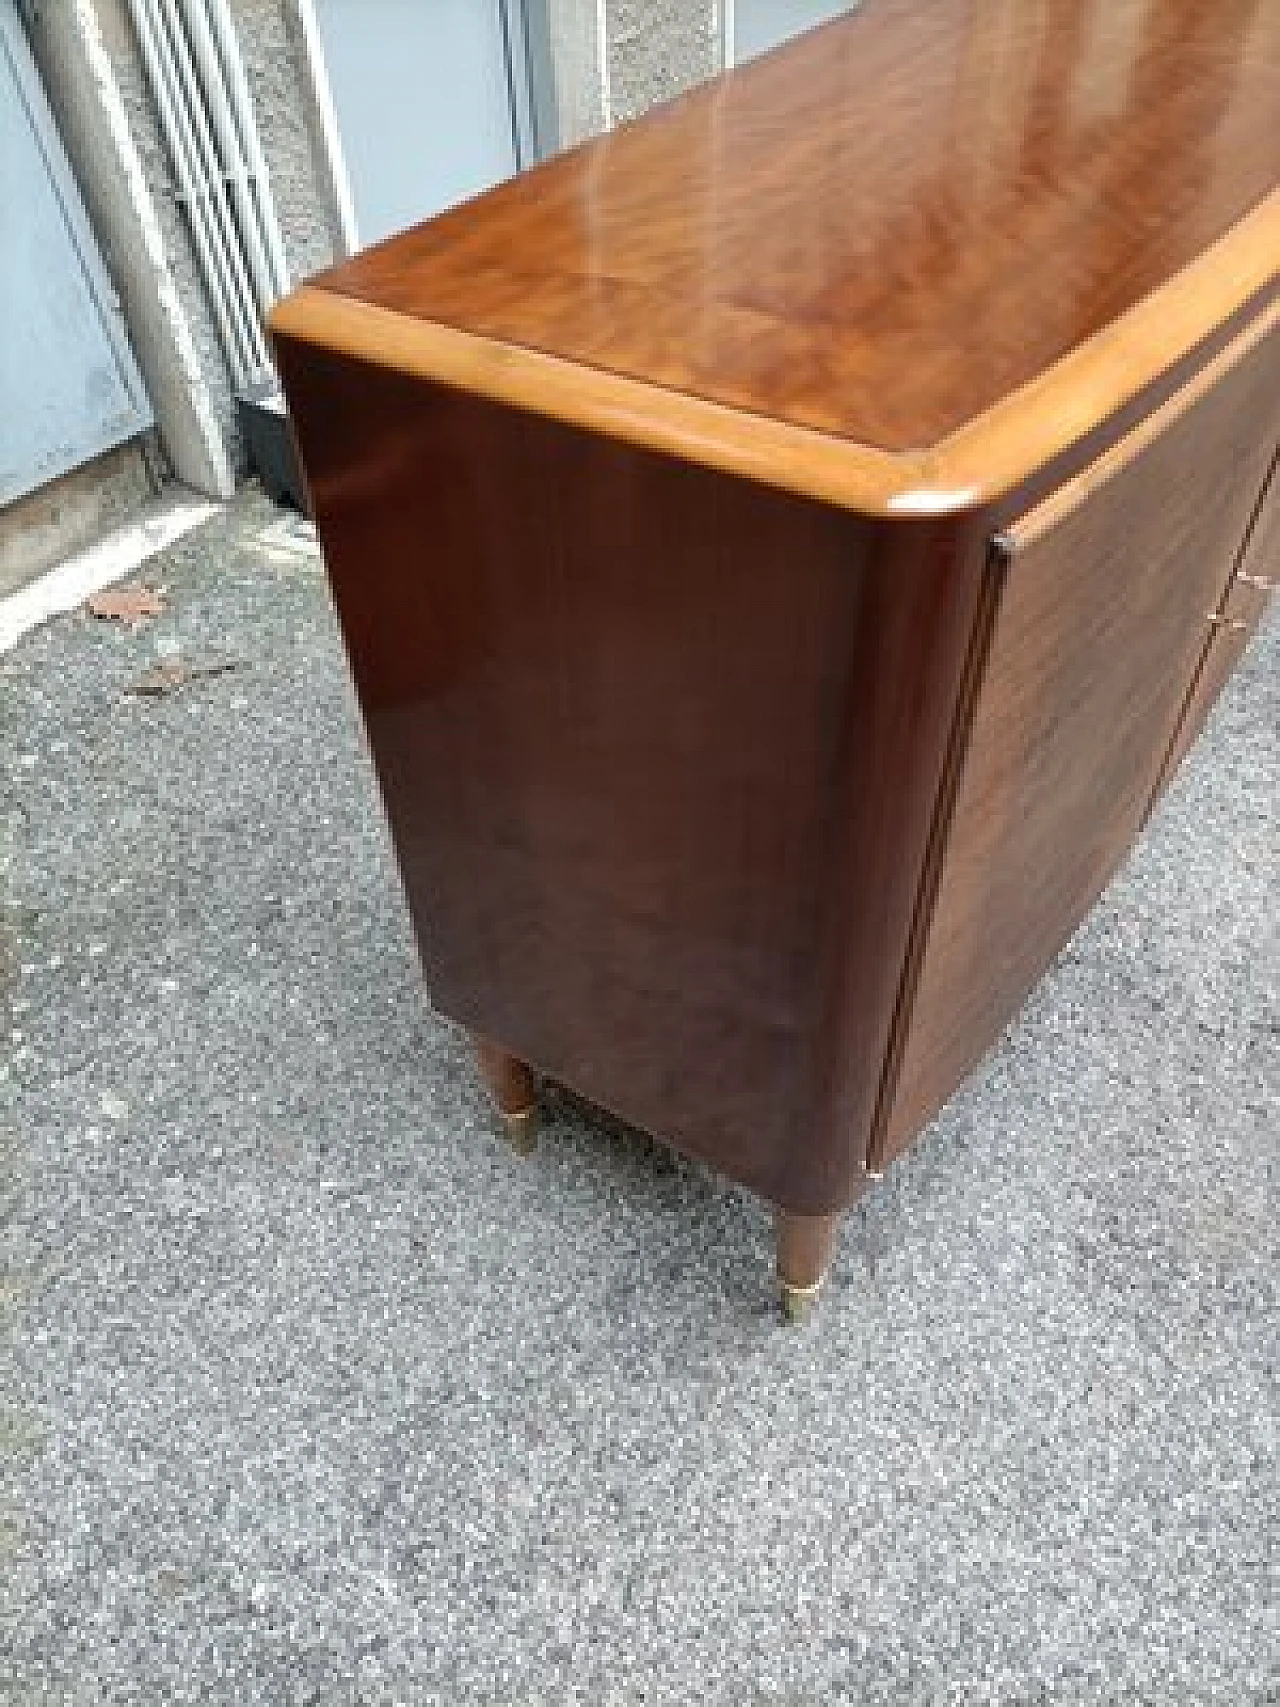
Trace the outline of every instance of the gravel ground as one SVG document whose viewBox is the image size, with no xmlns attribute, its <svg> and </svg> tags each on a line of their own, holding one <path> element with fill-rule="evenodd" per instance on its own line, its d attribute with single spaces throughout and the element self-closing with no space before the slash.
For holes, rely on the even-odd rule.
<svg viewBox="0 0 1280 1707">
<path fill-rule="evenodd" d="M 10 1008 L 0 1108 L 0 1200 L 6 1255 L 0 1298 L 0 1701 L 11 1702 L 623 1703 L 1256 1702 L 1276 1699 L 1275 1157 L 1280 1104 L 1280 623 L 1271 622 L 1138 852 L 991 1060 L 848 1224 L 831 1290 L 813 1323 L 787 1331 L 772 1312 L 768 1216 L 750 1197 L 629 1132 L 562 1105 L 528 1164 L 500 1145 L 459 1034 L 427 1005 L 318 561 L 251 495 L 150 566 L 172 609 L 133 631 L 74 616 L 47 626 L 0 661 L 3 958 Z M 237 664 L 157 699 L 124 692 L 151 666 Z"/>
</svg>

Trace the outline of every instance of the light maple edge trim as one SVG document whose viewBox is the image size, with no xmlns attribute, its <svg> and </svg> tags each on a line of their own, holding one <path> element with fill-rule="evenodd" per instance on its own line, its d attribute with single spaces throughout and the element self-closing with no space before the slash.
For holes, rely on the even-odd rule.
<svg viewBox="0 0 1280 1707">
<path fill-rule="evenodd" d="M 961 482 L 985 469 L 991 498 L 1000 495 L 1068 448 L 1153 383 L 1256 297 L 1280 285 L 1280 191 L 1273 191 L 1191 263 L 1074 350 L 936 445 L 934 453 L 951 477 Z M 1275 300 L 1259 304 L 1258 315 L 1270 313 Z"/>
<path fill-rule="evenodd" d="M 1168 400 L 1099 457 L 1004 531 L 1012 549 L 1022 552 L 1053 530 L 1056 525 L 1080 507 L 1090 494 L 1105 485 L 1167 431 L 1170 426 L 1210 392 L 1261 343 L 1280 326 L 1280 298 L 1271 303 Z"/>
<path fill-rule="evenodd" d="M 317 286 L 304 286 L 276 306 L 270 321 L 272 334 L 410 375 L 869 516 L 900 517 L 962 513 L 1000 498 L 1137 396 L 1260 293 L 1280 282 L 1280 191 L 1273 191 L 1204 253 L 1075 350 L 929 449 L 893 453 L 609 370 L 391 310 Z"/>
<path fill-rule="evenodd" d="M 415 318 L 327 290 L 305 286 L 275 307 L 269 325 L 274 336 L 345 355 L 636 445 L 861 512 L 878 512 L 886 497 L 922 482 L 921 459 L 867 448 L 783 420 L 742 412 L 700 397 L 435 322 Z"/>
</svg>

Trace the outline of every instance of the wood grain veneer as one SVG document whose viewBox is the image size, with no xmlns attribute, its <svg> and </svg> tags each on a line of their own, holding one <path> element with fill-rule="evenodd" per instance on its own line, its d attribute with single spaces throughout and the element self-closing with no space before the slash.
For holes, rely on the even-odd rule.
<svg viewBox="0 0 1280 1707">
<path fill-rule="evenodd" d="M 896 513 L 970 503 L 1007 490 L 1144 387 L 1244 303 L 1275 290 L 1280 239 L 1280 9 L 1266 0 L 1234 0 L 1208 9 L 1196 0 L 935 0 L 871 0 L 862 8 L 644 118 L 328 272 L 276 322 L 347 349 L 637 442 L 856 506 Z"/>
</svg>

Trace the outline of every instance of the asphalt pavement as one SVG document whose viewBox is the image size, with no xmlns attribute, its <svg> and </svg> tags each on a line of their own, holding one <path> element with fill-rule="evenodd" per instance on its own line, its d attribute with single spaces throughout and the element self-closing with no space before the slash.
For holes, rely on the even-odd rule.
<svg viewBox="0 0 1280 1707">
<path fill-rule="evenodd" d="M 0 656 L 0 964 L 9 997 L 0 1099 L 0 1702 L 725 1704 L 1060 1702 L 1259 1703 L 1277 1698 L 1276 1170 L 1280 1093 L 1280 621 L 1262 634 L 1149 833 L 1003 1043 L 925 1137 L 848 1222 L 830 1290 L 813 1322 L 787 1330 L 772 1303 L 769 1215 L 750 1196 L 634 1133 L 561 1103 L 528 1163 L 503 1148 L 461 1035 L 427 1001 L 319 562 L 303 531 L 251 493 L 146 567 L 166 607 L 132 627 L 72 613 Z"/>
</svg>

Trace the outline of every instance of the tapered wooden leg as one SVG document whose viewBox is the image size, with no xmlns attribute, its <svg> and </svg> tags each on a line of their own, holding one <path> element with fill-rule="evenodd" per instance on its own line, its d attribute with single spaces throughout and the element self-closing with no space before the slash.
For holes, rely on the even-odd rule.
<svg viewBox="0 0 1280 1707">
<path fill-rule="evenodd" d="M 473 1038 L 481 1075 L 501 1114 L 510 1144 L 518 1154 L 531 1154 L 536 1145 L 537 1113 L 536 1086 L 533 1074 L 526 1063 L 490 1040 L 477 1035 Z"/>
<path fill-rule="evenodd" d="M 802 1215 L 779 1209 L 776 1213 L 776 1263 L 783 1313 L 789 1321 L 798 1321 L 808 1313 L 821 1288 L 832 1260 L 842 1218 L 839 1213 L 824 1215 Z"/>
</svg>

